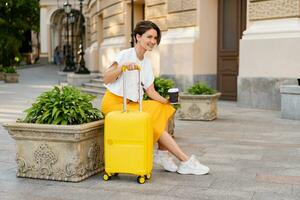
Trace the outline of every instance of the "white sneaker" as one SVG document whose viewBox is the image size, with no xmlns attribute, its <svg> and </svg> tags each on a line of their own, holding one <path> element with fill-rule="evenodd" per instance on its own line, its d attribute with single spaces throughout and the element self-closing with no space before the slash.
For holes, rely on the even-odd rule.
<svg viewBox="0 0 300 200">
<path fill-rule="evenodd" d="M 178 168 L 178 167 L 173 160 L 173 159 L 169 153 L 170 152 L 166 151 L 156 150 L 158 151 L 154 153 L 154 163 L 161 165 L 166 171 L 172 172 L 176 172 Z"/>
<path fill-rule="evenodd" d="M 181 163 L 178 168 L 177 172 L 181 174 L 185 174 L 202 175 L 207 174 L 209 172 L 209 168 L 207 166 L 200 164 L 200 163 L 193 154 L 189 159 L 190 160 L 184 161 L 186 162 L 181 162 Z"/>
</svg>

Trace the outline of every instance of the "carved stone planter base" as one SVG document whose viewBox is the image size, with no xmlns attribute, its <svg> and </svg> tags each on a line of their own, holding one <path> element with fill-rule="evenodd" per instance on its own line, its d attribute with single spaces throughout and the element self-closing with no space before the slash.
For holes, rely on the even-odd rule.
<svg viewBox="0 0 300 200">
<path fill-rule="evenodd" d="M 4 72 L 0 72 L 0 81 L 5 80 L 5 77 Z"/>
<path fill-rule="evenodd" d="M 180 97 L 180 107 L 178 111 L 178 119 L 185 120 L 198 120 L 209 121 L 213 120 L 217 118 L 217 103 L 219 96 L 220 98 L 221 93 L 217 93 L 213 95 L 189 95 L 181 92 Z"/>
<path fill-rule="evenodd" d="M 19 81 L 19 74 L 13 73 L 5 73 L 4 75 L 4 79 L 5 83 L 18 83 Z"/>
<path fill-rule="evenodd" d="M 10 135 L 16 140 L 16 160 L 18 167 L 17 176 L 22 177 L 61 181 L 78 182 L 103 170 L 104 169 L 103 152 L 103 120 L 80 125 L 44 125 L 40 124 L 12 123 L 3 125 L 8 129 Z"/>
<path fill-rule="evenodd" d="M 79 182 L 91 176 L 103 171 L 104 170 L 104 166 L 102 166 L 102 167 L 97 170 L 96 170 L 92 172 L 87 173 L 85 176 L 69 178 L 67 177 L 63 179 L 62 177 L 58 177 L 38 175 L 34 175 L 23 173 L 21 173 L 17 172 L 16 176 L 20 178 L 28 178 L 39 179 L 50 180 L 57 181 L 74 182 Z"/>
</svg>

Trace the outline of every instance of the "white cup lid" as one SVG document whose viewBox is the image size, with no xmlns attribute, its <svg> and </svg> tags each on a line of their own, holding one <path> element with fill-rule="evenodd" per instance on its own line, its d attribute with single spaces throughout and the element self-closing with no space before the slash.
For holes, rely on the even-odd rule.
<svg viewBox="0 0 300 200">
<path fill-rule="evenodd" d="M 171 88 L 167 91 L 170 93 L 179 92 L 179 89 L 177 88 Z"/>
</svg>

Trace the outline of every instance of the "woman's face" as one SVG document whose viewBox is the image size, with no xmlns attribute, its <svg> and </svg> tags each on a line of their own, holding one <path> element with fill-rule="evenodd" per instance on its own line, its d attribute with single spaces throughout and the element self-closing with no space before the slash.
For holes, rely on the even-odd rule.
<svg viewBox="0 0 300 200">
<path fill-rule="evenodd" d="M 150 51 L 154 48 L 157 43 L 157 31 L 154 29 L 150 29 L 146 31 L 143 35 L 138 35 L 137 33 L 137 38 L 138 44 L 140 44 L 146 51 Z"/>
</svg>

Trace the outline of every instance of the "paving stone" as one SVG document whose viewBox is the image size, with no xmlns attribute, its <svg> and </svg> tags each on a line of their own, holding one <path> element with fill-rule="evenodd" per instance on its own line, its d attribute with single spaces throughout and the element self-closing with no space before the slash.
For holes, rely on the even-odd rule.
<svg viewBox="0 0 300 200">
<path fill-rule="evenodd" d="M 299 200 L 299 196 L 291 195 L 281 194 L 270 192 L 256 192 L 253 197 L 252 200 L 270 200 L 268 199 L 273 200 Z"/>
<path fill-rule="evenodd" d="M 106 191 L 104 191 L 100 189 L 96 190 L 92 190 L 88 188 L 84 188 L 68 186 L 64 187 L 60 186 L 56 186 L 50 185 L 52 186 L 42 186 L 41 189 L 43 192 L 34 194 L 33 197 L 37 199 L 44 199 L 45 197 L 53 199 L 73 200 L 94 199 L 102 199 L 106 200 L 107 199 L 111 199 L 112 195 L 116 192 Z"/>
<path fill-rule="evenodd" d="M 300 195 L 300 186 L 298 185 L 293 185 L 292 195 L 295 196 L 299 197 Z"/>
<path fill-rule="evenodd" d="M 12 164 L 14 165 L 4 165 L 3 162 L 0 162 L 1 167 L 0 170 L 0 174 L 1 174 L 0 178 L 0 182 L 3 181 L 15 181 L 16 179 L 16 175 L 17 167 L 15 163 Z"/>
<path fill-rule="evenodd" d="M 256 181 L 259 182 L 271 183 L 282 184 L 300 185 L 300 176 L 289 176 L 271 175 L 257 174 L 256 177 Z"/>
<path fill-rule="evenodd" d="M 185 188 L 181 187 L 176 187 L 171 193 L 170 195 L 176 197 L 183 199 L 191 199 L 212 200 L 251 200 L 252 196 L 253 196 L 253 192 L 246 192 L 233 190 L 211 189 L 201 189 L 194 187 Z"/>
<path fill-rule="evenodd" d="M 167 183 L 166 184 L 167 180 L 161 181 L 161 179 L 156 175 L 154 173 L 152 179 L 147 182 L 146 183 L 141 185 L 142 184 L 137 183 L 136 178 L 136 176 L 130 175 L 124 175 L 120 174 L 119 177 L 113 177 L 111 180 L 107 181 L 99 180 L 98 183 L 90 187 L 91 190 L 98 190 L 109 191 L 119 193 L 129 191 L 133 193 L 146 194 L 146 195 L 161 194 L 166 193 L 172 189 L 176 183 L 174 180 Z M 169 178 L 169 180 L 173 180 L 171 179 Z"/>
<path fill-rule="evenodd" d="M 255 179 L 255 175 L 250 175 L 238 173 L 236 175 L 232 174 L 224 175 L 222 177 L 218 177 L 215 182 L 214 181 L 210 187 L 210 189 L 212 189 L 233 190 L 241 191 L 260 192 L 272 192 L 280 194 L 292 194 L 293 189 L 292 185 L 283 184 L 265 183 L 257 182 Z"/>
<path fill-rule="evenodd" d="M 165 193 L 153 194 L 145 194 L 130 192 L 131 191 L 126 192 L 122 191 L 124 192 L 115 192 L 114 195 L 111 196 L 112 199 L 122 199 L 139 200 L 174 200 L 182 200 L 182 198 L 178 198 L 173 196 L 170 196 L 170 193 L 167 191 L 163 192 Z"/>
</svg>

